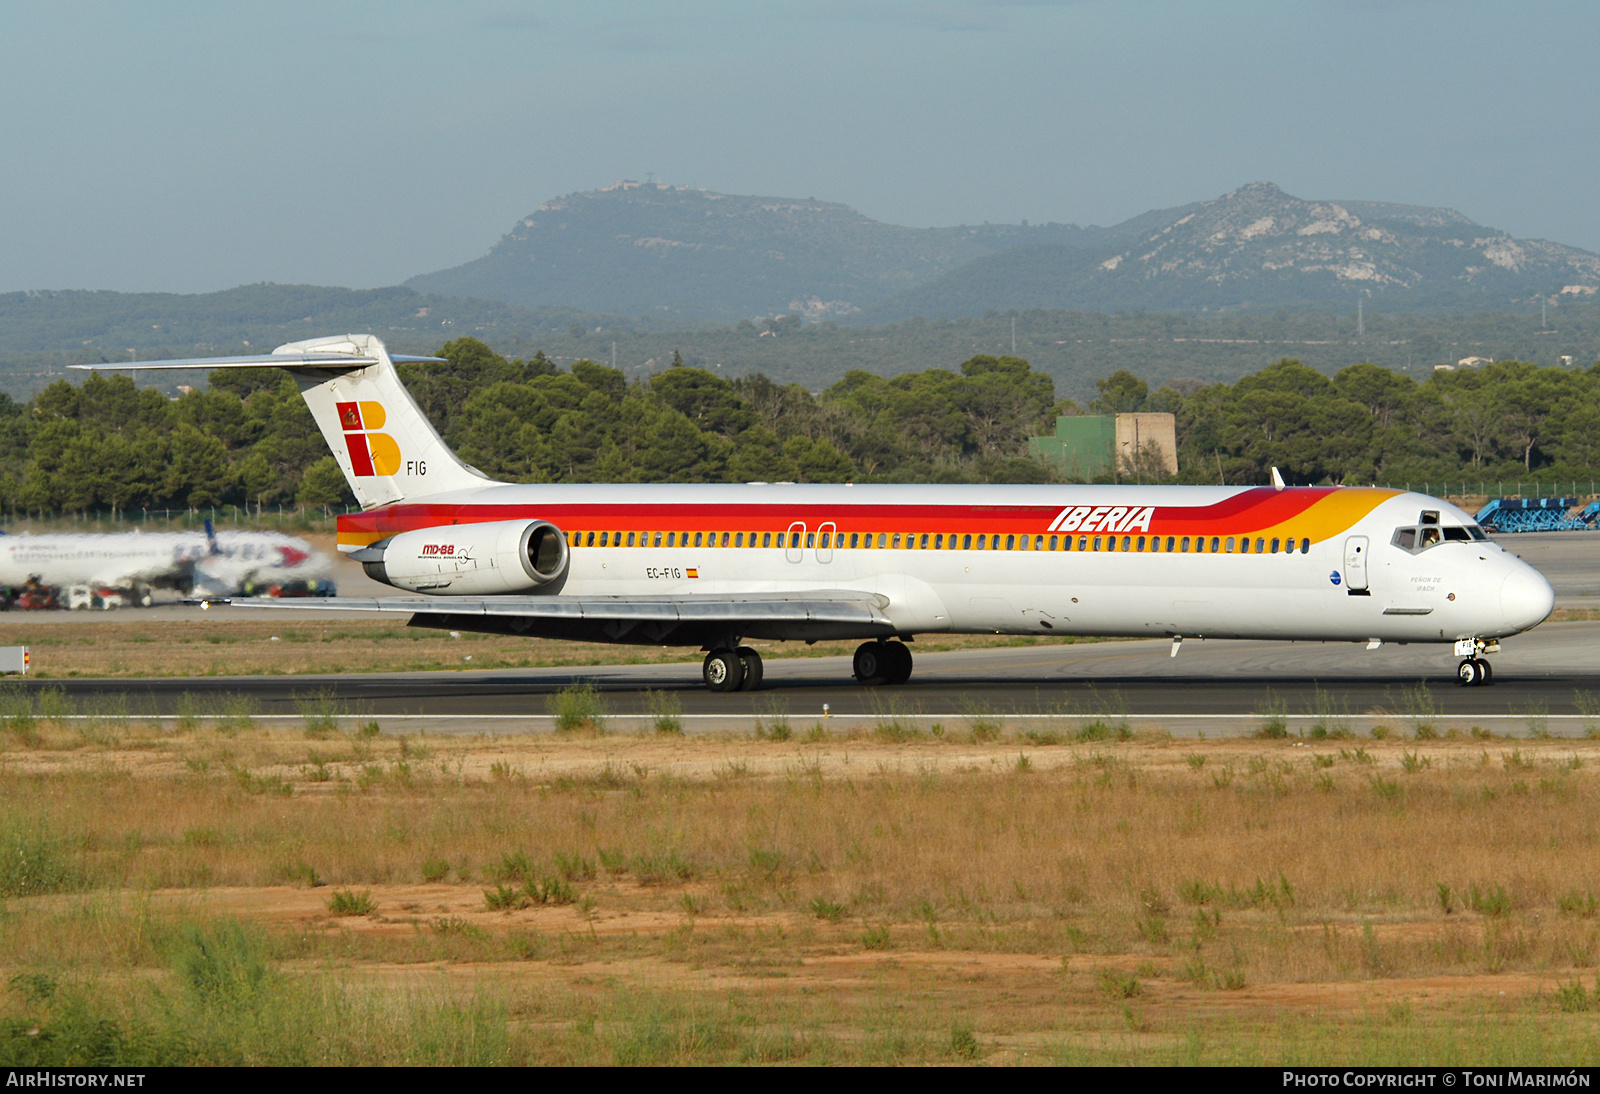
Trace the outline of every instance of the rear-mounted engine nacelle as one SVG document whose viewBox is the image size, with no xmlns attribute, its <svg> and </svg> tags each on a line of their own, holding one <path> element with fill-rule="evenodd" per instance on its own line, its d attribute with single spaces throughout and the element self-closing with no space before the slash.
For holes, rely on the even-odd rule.
<svg viewBox="0 0 1600 1094">
<path fill-rule="evenodd" d="M 521 520 L 442 526 L 399 534 L 352 553 L 369 577 L 408 591 L 452 595 L 488 595 L 532 592 L 559 580 L 566 572 L 570 557 L 563 532 L 548 522 Z"/>
</svg>

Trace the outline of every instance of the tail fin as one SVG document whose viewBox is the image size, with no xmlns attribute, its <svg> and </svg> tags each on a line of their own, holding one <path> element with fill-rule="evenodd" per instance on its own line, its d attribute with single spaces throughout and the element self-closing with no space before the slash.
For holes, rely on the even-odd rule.
<svg viewBox="0 0 1600 1094">
<path fill-rule="evenodd" d="M 203 521 L 208 548 L 208 553 L 213 556 L 221 553 L 211 519 L 207 518 Z"/>
<path fill-rule="evenodd" d="M 392 356 L 378 337 L 368 334 L 354 334 L 279 345 L 271 355 L 68 366 L 86 371 L 162 371 L 170 369 L 284 368 L 294 375 L 302 395 L 363 510 L 410 498 L 486 485 L 492 481 L 460 460 L 438 435 L 399 380 Z M 402 361 L 436 361 L 442 359 L 399 356 Z"/>
<path fill-rule="evenodd" d="M 364 509 L 413 497 L 485 485 L 490 480 L 461 461 L 446 445 L 403 386 L 385 345 L 373 335 L 351 335 L 286 344 L 273 351 L 273 355 L 346 354 L 374 361 L 359 368 L 289 365 L 303 396 L 358 501 Z"/>
</svg>

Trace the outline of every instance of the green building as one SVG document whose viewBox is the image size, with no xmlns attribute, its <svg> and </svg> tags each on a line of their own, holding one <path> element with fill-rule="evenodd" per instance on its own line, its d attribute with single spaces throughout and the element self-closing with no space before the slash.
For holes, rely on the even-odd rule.
<svg viewBox="0 0 1600 1094">
<path fill-rule="evenodd" d="M 1036 456 L 1059 467 L 1071 478 L 1091 480 L 1110 473 L 1116 441 L 1116 420 L 1114 416 L 1061 416 L 1056 418 L 1055 432 L 1053 436 L 1029 438 L 1029 450 Z"/>
<path fill-rule="evenodd" d="M 1134 412 L 1107 416 L 1058 416 L 1054 436 L 1029 438 L 1030 450 L 1037 456 L 1056 465 L 1069 480 L 1091 481 L 1108 476 L 1137 482 L 1157 480 L 1177 473 L 1175 415 L 1163 412 Z"/>
</svg>

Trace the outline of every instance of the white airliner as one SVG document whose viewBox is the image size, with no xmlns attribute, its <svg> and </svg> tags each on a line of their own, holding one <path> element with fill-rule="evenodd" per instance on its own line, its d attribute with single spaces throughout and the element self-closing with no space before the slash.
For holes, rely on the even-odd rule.
<svg viewBox="0 0 1600 1094">
<path fill-rule="evenodd" d="M 1418 643 L 1453 645 L 1462 684 L 1486 684 L 1498 639 L 1536 626 L 1553 610 L 1553 590 L 1541 574 L 1490 541 L 1467 513 L 1434 497 L 1386 489 L 1090 485 L 1047 486 L 733 485 L 519 485 L 491 481 L 451 453 L 403 387 L 392 362 L 439 360 L 391 355 L 373 335 L 352 335 L 287 344 L 265 356 L 78 367 L 105 369 L 284 367 L 293 374 L 363 510 L 339 519 L 339 545 L 373 577 L 414 596 L 323 599 L 315 607 L 410 613 L 416 626 L 621 643 L 694 645 L 706 650 L 703 679 L 715 691 L 759 687 L 762 661 L 744 640 L 866 639 L 854 655 L 854 673 L 863 684 L 904 683 L 913 669 L 905 639 L 936 632 L 1171 637 L 1174 656 L 1184 637 Z"/>
<path fill-rule="evenodd" d="M 304 540 L 275 533 L 231 531 L 214 533 L 207 521 L 205 532 L 85 534 L 0 535 L 0 587 L 15 589 L 30 586 L 59 590 L 80 586 L 99 592 L 115 592 L 126 600 L 148 606 L 156 589 L 173 589 L 194 597 L 216 599 L 233 596 L 246 588 L 320 579 L 328 573 L 328 559 Z"/>
</svg>

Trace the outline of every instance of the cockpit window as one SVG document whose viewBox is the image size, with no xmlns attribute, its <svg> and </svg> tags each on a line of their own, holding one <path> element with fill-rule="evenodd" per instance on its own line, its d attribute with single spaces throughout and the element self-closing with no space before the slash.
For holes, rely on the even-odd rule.
<svg viewBox="0 0 1600 1094">
<path fill-rule="evenodd" d="M 1468 542 L 1486 540 L 1487 536 L 1478 525 L 1458 526 L 1443 526 L 1435 524 L 1423 524 L 1417 527 L 1397 528 L 1392 539 L 1392 544 L 1413 554 L 1445 542 Z"/>
</svg>

